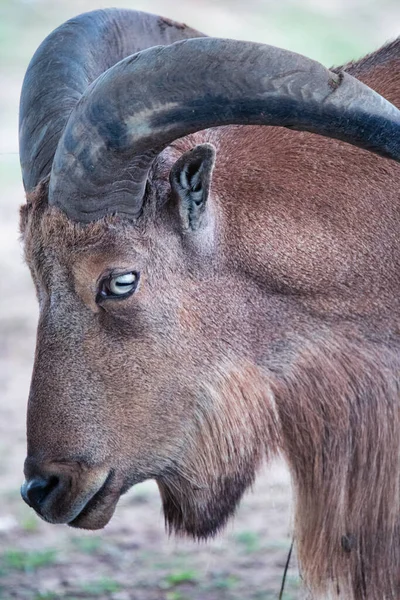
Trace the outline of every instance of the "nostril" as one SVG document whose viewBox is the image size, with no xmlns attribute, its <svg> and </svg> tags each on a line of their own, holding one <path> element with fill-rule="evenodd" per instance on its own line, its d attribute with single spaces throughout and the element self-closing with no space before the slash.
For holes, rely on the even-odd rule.
<svg viewBox="0 0 400 600">
<path fill-rule="evenodd" d="M 26 503 L 40 513 L 40 507 L 43 502 L 58 485 L 60 479 L 56 476 L 51 476 L 47 478 L 37 477 L 24 484 L 21 490 L 22 496 Z"/>
</svg>

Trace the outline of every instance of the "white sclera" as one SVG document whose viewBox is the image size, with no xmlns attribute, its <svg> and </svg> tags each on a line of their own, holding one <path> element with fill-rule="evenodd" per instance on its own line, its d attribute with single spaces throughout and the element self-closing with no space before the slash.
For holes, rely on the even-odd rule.
<svg viewBox="0 0 400 600">
<path fill-rule="evenodd" d="M 111 279 L 109 284 L 109 288 L 112 293 L 116 295 L 123 295 L 130 291 L 135 287 L 136 281 L 136 277 L 135 273 L 125 273 L 127 274 L 120 275 Z"/>
</svg>

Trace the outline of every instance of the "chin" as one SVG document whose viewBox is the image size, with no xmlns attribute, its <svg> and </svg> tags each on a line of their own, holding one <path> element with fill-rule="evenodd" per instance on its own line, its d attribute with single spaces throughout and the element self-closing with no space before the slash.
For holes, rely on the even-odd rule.
<svg viewBox="0 0 400 600">
<path fill-rule="evenodd" d="M 166 527 L 169 532 L 199 540 L 204 540 L 214 537 L 226 524 L 230 517 L 234 515 L 245 490 L 254 482 L 254 471 L 245 477 L 231 476 L 222 476 L 209 483 L 209 485 L 200 486 L 194 485 L 180 475 L 157 481 L 162 501 Z"/>
</svg>

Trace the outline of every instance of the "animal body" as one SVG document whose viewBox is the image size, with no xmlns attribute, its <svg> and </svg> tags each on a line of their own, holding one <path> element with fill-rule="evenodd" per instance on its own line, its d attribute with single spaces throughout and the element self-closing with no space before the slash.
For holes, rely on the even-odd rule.
<svg viewBox="0 0 400 600">
<path fill-rule="evenodd" d="M 331 71 L 301 56 L 259 44 L 209 38 L 185 26 L 151 15 L 115 9 L 85 14 L 64 24 L 43 42 L 27 70 L 21 97 L 20 130 L 21 161 L 27 201 L 20 214 L 26 260 L 33 276 L 40 307 L 36 353 L 28 409 L 28 452 L 22 496 L 46 521 L 91 529 L 103 527 L 110 519 L 120 496 L 136 483 L 153 477 L 158 483 L 168 529 L 197 538 L 211 537 L 228 521 L 264 459 L 281 452 L 290 469 L 295 497 L 295 540 L 304 579 L 315 597 L 379 600 L 400 598 L 400 304 L 400 40 L 359 61 Z"/>
</svg>

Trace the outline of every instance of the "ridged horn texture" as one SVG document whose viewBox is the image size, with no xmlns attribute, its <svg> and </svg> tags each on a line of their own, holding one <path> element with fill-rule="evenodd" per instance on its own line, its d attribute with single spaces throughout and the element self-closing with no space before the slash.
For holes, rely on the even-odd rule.
<svg viewBox="0 0 400 600">
<path fill-rule="evenodd" d="M 205 128 L 230 124 L 273 125 L 308 131 L 338 139 L 400 161 L 400 111 L 381 96 L 346 73 L 335 74 L 316 62 L 291 52 L 260 44 L 213 38 L 202 38 L 178 42 L 170 46 L 151 48 L 121 61 L 98 78 L 85 93 L 75 108 L 58 144 L 50 177 L 49 202 L 61 208 L 74 220 L 87 223 L 113 211 L 134 218 L 140 213 L 149 169 L 155 157 L 174 140 Z"/>
<path fill-rule="evenodd" d="M 89 13 L 69 21 L 53 32 L 42 44 L 31 61 L 23 86 L 20 117 L 20 151 L 25 189 L 30 192 L 50 171 L 49 203 L 58 206 L 74 221 L 89 222 L 115 212 L 134 218 L 140 215 L 148 172 L 155 157 L 175 139 L 205 128 L 230 124 L 276 125 L 316 133 L 341 140 L 400 161 L 400 111 L 378 94 L 346 73 L 333 73 L 314 61 L 293 53 L 261 44 L 203 37 L 199 32 L 159 17 L 133 11 L 111 9 Z M 148 45 L 148 49 L 132 55 Z"/>
<path fill-rule="evenodd" d="M 31 60 L 26 73 L 22 89 L 20 108 L 20 158 L 25 189 L 28 193 L 45 177 L 50 173 L 55 152 L 61 134 L 72 111 L 86 89 L 98 76 L 124 58 L 146 48 L 158 45 L 167 45 L 180 40 L 204 35 L 184 25 L 153 15 L 130 10 L 108 9 L 86 13 L 68 21 L 51 33 L 42 43 Z"/>
</svg>

